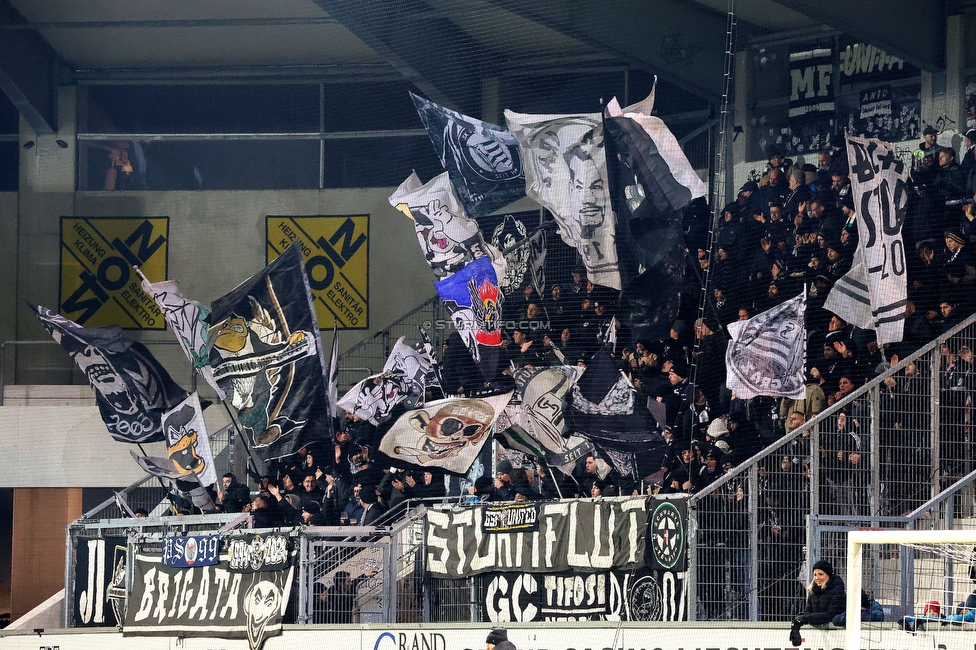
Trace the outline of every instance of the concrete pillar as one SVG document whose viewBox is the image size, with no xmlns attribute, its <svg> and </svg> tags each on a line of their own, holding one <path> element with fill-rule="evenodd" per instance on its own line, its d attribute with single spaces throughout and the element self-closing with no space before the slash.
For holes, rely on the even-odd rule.
<svg viewBox="0 0 976 650">
<path fill-rule="evenodd" d="M 963 15 L 949 15 L 946 20 L 946 82 L 945 86 L 947 122 L 951 120 L 952 130 L 959 134 L 966 133 L 966 108 L 965 85 L 965 32 Z M 958 137 L 959 142 L 953 141 L 951 145 L 956 148 L 957 152 L 961 150 L 962 134 Z"/>
<path fill-rule="evenodd" d="M 65 527 L 82 514 L 82 488 L 20 488 L 14 490 L 13 505 L 13 518 L 11 584 L 10 604 L 12 621 L 26 613 L 64 587 Z"/>
<path fill-rule="evenodd" d="M 74 216 L 75 205 L 76 151 L 76 88 L 65 86 L 58 89 L 59 130 L 51 135 L 37 134 L 22 117 L 20 127 L 20 170 L 17 214 L 16 276 L 18 293 L 34 301 L 57 311 L 60 261 L 60 216 Z M 43 332 L 36 318 L 19 299 L 16 304 L 16 339 L 33 339 Z M 29 352 L 33 367 L 55 368 L 61 371 L 65 368 L 63 351 L 35 345 Z M 27 376 L 17 376 L 17 383 L 44 383 Z"/>
</svg>

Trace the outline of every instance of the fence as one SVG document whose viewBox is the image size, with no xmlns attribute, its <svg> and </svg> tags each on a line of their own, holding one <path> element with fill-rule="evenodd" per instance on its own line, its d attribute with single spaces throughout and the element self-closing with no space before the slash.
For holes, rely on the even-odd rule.
<svg viewBox="0 0 976 650">
<path fill-rule="evenodd" d="M 789 620 L 804 604 L 808 567 L 818 559 L 828 559 L 842 575 L 846 564 L 846 532 L 863 527 L 924 528 L 976 528 L 976 504 L 973 493 L 975 443 L 970 419 L 975 385 L 971 347 L 976 336 L 976 317 L 971 317 L 754 456 L 689 501 L 690 590 L 699 606 L 690 608 L 691 620 Z M 867 556 L 866 586 L 884 587 L 884 604 L 892 613 L 911 612 L 918 592 L 894 577 L 899 571 L 911 576 L 908 554 L 898 561 Z M 874 554 L 892 553 L 886 549 L 871 549 Z"/>
</svg>

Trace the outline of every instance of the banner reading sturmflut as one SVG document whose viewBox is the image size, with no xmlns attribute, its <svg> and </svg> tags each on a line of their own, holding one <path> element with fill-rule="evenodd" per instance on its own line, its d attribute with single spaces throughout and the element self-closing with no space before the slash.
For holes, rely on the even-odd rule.
<svg viewBox="0 0 976 650">
<path fill-rule="evenodd" d="M 493 520 L 486 505 L 458 512 L 428 510 L 426 522 L 427 566 L 434 576 L 456 578 L 491 572 L 518 571 L 533 573 L 549 573 L 563 571 L 587 571 L 611 569 L 635 569 L 644 566 L 645 536 L 647 520 L 646 497 L 622 497 L 609 499 L 575 501 L 568 503 L 547 503 L 538 505 L 534 521 L 535 531 L 491 532 Z M 613 522 L 604 528 L 594 526 L 594 521 Z"/>
<path fill-rule="evenodd" d="M 727 386 L 739 399 L 749 399 L 760 395 L 798 399 L 805 395 L 804 371 L 804 349 L 806 337 L 804 321 L 806 298 L 802 294 L 748 320 L 732 322 L 727 326 L 732 338 L 726 351 L 727 377 Z"/>
</svg>

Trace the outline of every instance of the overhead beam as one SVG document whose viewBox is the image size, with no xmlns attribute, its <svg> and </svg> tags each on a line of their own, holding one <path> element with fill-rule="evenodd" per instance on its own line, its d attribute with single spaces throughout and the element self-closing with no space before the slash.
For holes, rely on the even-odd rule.
<svg viewBox="0 0 976 650">
<path fill-rule="evenodd" d="M 945 70 L 946 0 L 887 0 L 883 3 L 845 0 L 772 0 L 778 4 L 798 12 L 898 57 L 913 65 L 929 72 Z"/>
<path fill-rule="evenodd" d="M 587 0 L 487 0 L 492 4 L 605 52 L 636 68 L 646 70 L 713 103 L 722 97 L 727 23 L 726 15 L 686 0 L 604 0 L 598 3 Z"/>
<path fill-rule="evenodd" d="M 57 131 L 57 76 L 65 66 L 55 51 L 35 30 L 12 30 L 0 38 L 0 88 L 7 95 L 23 117 L 38 134 L 51 134 Z M 26 24 L 26 20 L 5 0 L 0 0 L 0 25 Z"/>
<path fill-rule="evenodd" d="M 447 19 L 435 13 L 420 0 L 315 0 L 316 4 L 345 26 L 433 101 L 461 112 L 476 115 L 480 112 L 482 65 L 486 52 L 480 45 Z"/>
</svg>

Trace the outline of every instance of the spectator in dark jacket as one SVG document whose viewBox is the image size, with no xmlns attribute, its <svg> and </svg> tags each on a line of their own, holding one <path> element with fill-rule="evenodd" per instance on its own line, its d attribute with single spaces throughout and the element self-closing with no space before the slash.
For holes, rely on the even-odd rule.
<svg viewBox="0 0 976 650">
<path fill-rule="evenodd" d="M 790 636 L 790 643 L 795 647 L 799 647 L 803 641 L 799 632 L 801 625 L 824 625 L 830 622 L 837 616 L 846 611 L 846 591 L 842 579 L 834 573 L 832 565 L 827 560 L 820 560 L 813 565 L 813 580 L 808 589 L 809 593 L 804 613 L 798 615 L 794 618 Z"/>
</svg>

